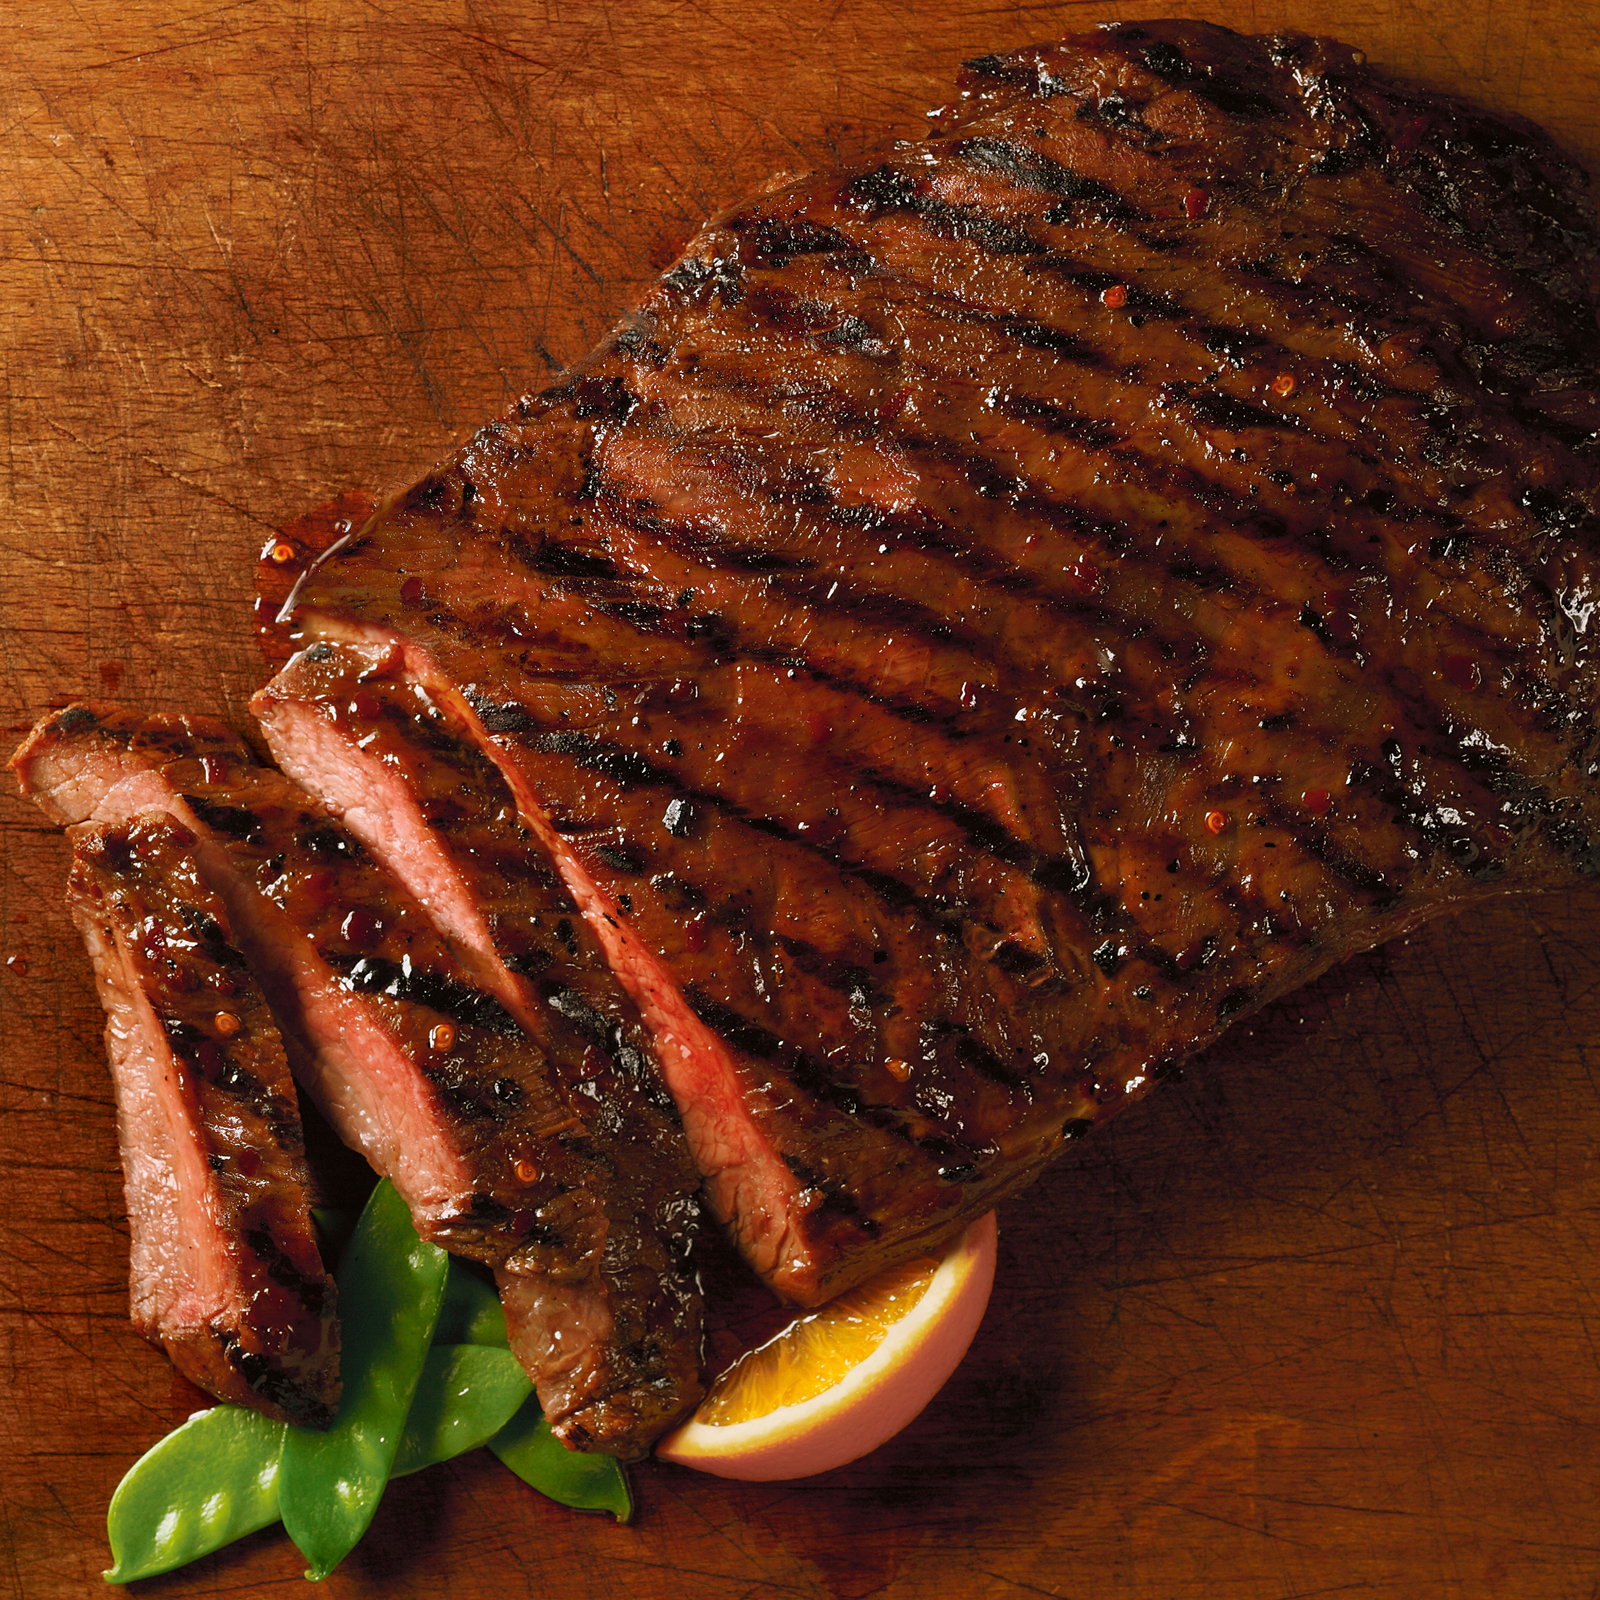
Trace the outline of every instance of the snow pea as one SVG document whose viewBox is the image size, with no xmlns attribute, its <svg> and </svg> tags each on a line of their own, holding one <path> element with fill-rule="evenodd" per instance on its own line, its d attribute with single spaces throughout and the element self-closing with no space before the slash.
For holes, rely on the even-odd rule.
<svg viewBox="0 0 1600 1600">
<path fill-rule="evenodd" d="M 497 1293 L 460 1260 L 452 1258 L 445 1290 L 433 1338 L 434 1345 L 463 1344 L 509 1347 L 503 1310 Z"/>
<path fill-rule="evenodd" d="M 628 1478 L 622 1466 L 613 1457 L 570 1451 L 555 1438 L 535 1399 L 530 1399 L 502 1431 L 488 1441 L 488 1448 L 516 1475 L 543 1495 L 573 1509 L 609 1512 L 624 1524 L 631 1519 L 633 1508 Z"/>
<path fill-rule="evenodd" d="M 484 1445 L 500 1431 L 529 1398 L 533 1386 L 510 1351 L 481 1344 L 435 1344 L 428 1353 L 389 1477 L 400 1477 Z"/>
<path fill-rule="evenodd" d="M 119 1584 L 169 1571 L 279 1520 L 277 1479 L 286 1426 L 254 1412 L 231 1405 L 199 1412 L 151 1448 L 122 1479 L 107 1509 L 107 1533 L 115 1564 L 103 1574 L 106 1581 Z"/>
<path fill-rule="evenodd" d="M 124 1583 L 173 1569 L 280 1520 L 278 1477 L 281 1452 L 289 1429 L 250 1410 L 224 1405 L 196 1414 L 146 1453 L 124 1477 L 108 1507 L 107 1524 L 115 1565 L 103 1575 L 109 1582 Z M 532 1386 L 510 1351 L 483 1344 L 434 1345 L 428 1352 L 389 1477 L 408 1475 L 485 1444 L 527 1402 Z"/>
<path fill-rule="evenodd" d="M 286 1530 L 310 1563 L 306 1576 L 318 1580 L 333 1570 L 366 1531 L 382 1495 L 429 1346 L 445 1283 L 448 1259 L 441 1249 L 418 1239 L 405 1204 L 385 1180 L 374 1189 L 343 1256 L 337 1278 L 342 1325 L 341 1368 L 344 1392 L 335 1422 L 322 1434 L 297 1428 L 288 1432 L 281 1457 L 278 1484 L 280 1511 Z"/>
</svg>

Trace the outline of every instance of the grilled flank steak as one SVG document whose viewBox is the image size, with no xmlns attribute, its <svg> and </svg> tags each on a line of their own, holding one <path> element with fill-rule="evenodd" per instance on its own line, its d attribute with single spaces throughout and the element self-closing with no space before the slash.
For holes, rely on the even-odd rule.
<svg viewBox="0 0 1600 1600">
<path fill-rule="evenodd" d="M 1242 1016 L 1355 951 L 1477 897 L 1565 885 L 1600 867 L 1595 617 L 1600 247 L 1586 181 L 1537 130 L 1398 85 L 1337 44 L 1159 21 L 970 63 L 932 134 L 852 170 L 808 177 L 719 215 L 583 368 L 484 429 L 311 573 L 298 595 L 298 641 L 357 644 L 398 659 L 496 767 L 651 1026 L 713 1206 L 775 1288 L 818 1300 L 1016 1191 L 1062 1146 Z"/>
</svg>

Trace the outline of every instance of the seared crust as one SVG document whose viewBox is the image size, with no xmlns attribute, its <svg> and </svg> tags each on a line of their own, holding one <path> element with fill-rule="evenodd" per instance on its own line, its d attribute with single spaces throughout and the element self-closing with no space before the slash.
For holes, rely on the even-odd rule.
<svg viewBox="0 0 1600 1600">
<path fill-rule="evenodd" d="M 1230 1022 L 1354 951 L 1473 897 L 1566 884 L 1600 865 L 1595 649 L 1599 245 L 1586 179 L 1536 130 L 1394 83 L 1334 43 L 1162 21 L 969 63 L 959 104 L 925 141 L 766 194 L 715 219 L 578 375 L 522 403 L 380 512 L 301 592 L 300 637 L 396 637 L 466 696 L 531 825 L 546 826 L 660 969 L 715 1044 L 772 1154 L 771 1179 L 717 1202 L 753 1261 L 787 1295 L 814 1300 L 982 1210 Z"/>
</svg>

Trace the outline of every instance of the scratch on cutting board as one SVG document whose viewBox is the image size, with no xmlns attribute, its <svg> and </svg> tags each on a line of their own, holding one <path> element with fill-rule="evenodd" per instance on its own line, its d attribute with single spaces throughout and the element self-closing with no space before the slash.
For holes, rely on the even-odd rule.
<svg viewBox="0 0 1600 1600">
<path fill-rule="evenodd" d="M 277 525 L 245 506 L 195 480 L 188 475 L 163 463 L 147 451 L 123 452 L 119 459 L 125 459 L 128 453 L 160 475 L 180 484 L 207 500 L 221 504 L 257 526 L 272 532 Z M 49 427 L 66 438 L 92 458 L 101 461 L 108 459 L 108 452 L 98 449 L 52 418 L 46 418 Z"/>
</svg>

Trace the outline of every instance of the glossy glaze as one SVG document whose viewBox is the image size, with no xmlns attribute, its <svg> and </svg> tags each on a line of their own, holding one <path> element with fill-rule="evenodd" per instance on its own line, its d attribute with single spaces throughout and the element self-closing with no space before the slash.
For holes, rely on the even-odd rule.
<svg viewBox="0 0 1600 1600">
<path fill-rule="evenodd" d="M 556 1427 L 574 1444 L 632 1454 L 698 1399 L 698 1300 L 686 1260 L 697 1217 L 692 1177 L 667 1119 L 636 1114 L 638 1064 L 603 1022 L 554 1004 L 537 1041 L 464 972 L 422 909 L 346 829 L 279 773 L 261 766 L 228 730 L 211 721 L 71 708 L 39 730 L 29 784 L 81 796 L 114 791 L 123 805 L 174 818 L 194 835 L 199 868 L 227 909 L 241 946 L 272 1000 L 298 1078 L 346 1142 L 361 1150 L 406 1198 L 423 1237 L 496 1268 L 530 1331 L 519 1347 Z"/>
<path fill-rule="evenodd" d="M 302 591 L 301 636 L 403 636 L 460 687 L 570 850 L 741 1063 L 749 1096 L 803 1188 L 773 1281 L 813 1299 L 1024 1183 L 1051 1153 L 1245 1013 L 1354 951 L 1474 896 L 1560 885 L 1597 870 L 1595 703 L 1597 239 L 1586 183 L 1537 131 L 1395 85 L 1342 46 L 1158 22 L 972 63 L 932 135 L 859 170 L 804 179 L 718 217 L 581 372 L 483 430 L 446 465 L 392 501 Z"/>
<path fill-rule="evenodd" d="M 76 828 L 68 901 L 89 949 L 106 1010 L 132 1241 L 131 1296 L 134 1325 L 166 1350 L 183 1374 L 222 1399 L 305 1425 L 326 1426 L 340 1393 L 335 1288 L 320 1259 L 308 1206 L 308 1173 L 292 1078 L 266 1001 L 233 941 L 224 907 L 198 873 L 193 835 L 170 817 L 137 814 L 105 818 Z"/>
</svg>

